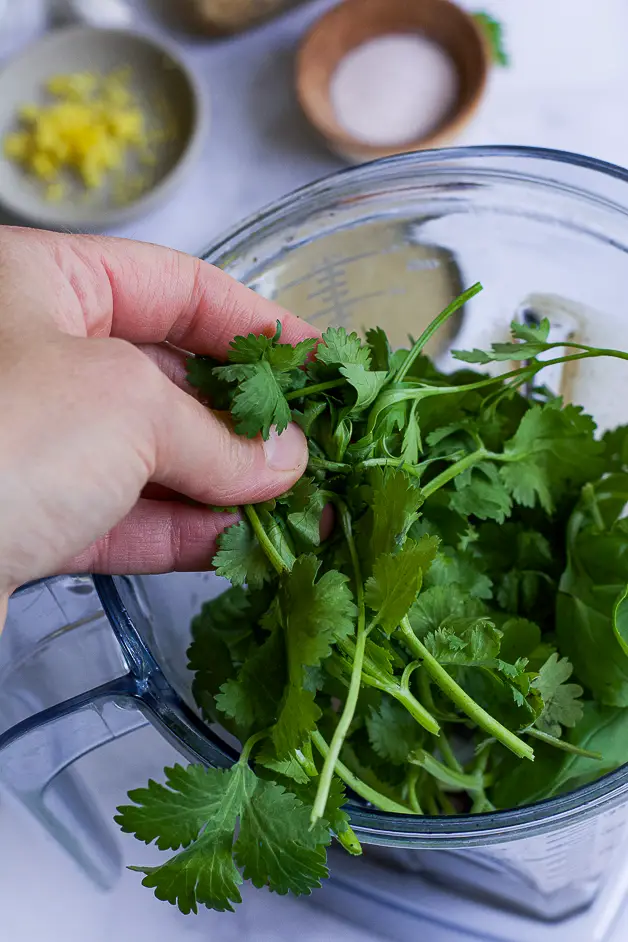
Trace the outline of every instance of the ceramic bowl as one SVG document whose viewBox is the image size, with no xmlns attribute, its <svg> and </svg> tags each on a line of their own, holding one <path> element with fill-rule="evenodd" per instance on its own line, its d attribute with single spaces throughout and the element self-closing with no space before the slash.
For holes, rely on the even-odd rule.
<svg viewBox="0 0 628 942">
<path fill-rule="evenodd" d="M 138 217 L 162 202 L 185 175 L 198 154 L 209 111 L 203 93 L 192 73 L 170 48 L 148 37 L 131 31 L 80 26 L 54 31 L 29 47 L 0 72 L 0 140 L 18 127 L 18 110 L 26 103 L 46 101 L 45 83 L 51 76 L 85 71 L 104 75 L 127 65 L 131 69 L 130 88 L 146 115 L 149 127 L 168 121 L 168 137 L 151 145 L 151 164 L 145 167 L 133 166 L 133 157 L 127 161 L 125 176 L 135 175 L 141 182 L 135 195 L 120 199 L 120 186 L 107 185 L 98 190 L 87 191 L 78 180 L 69 182 L 62 198 L 54 203 L 47 198 L 45 184 L 25 173 L 21 166 L 0 152 L 0 204 L 12 218 L 40 227 L 77 231 L 102 230 Z"/>
<path fill-rule="evenodd" d="M 449 0 L 350 0 L 346 0 L 318 20 L 303 41 L 297 58 L 297 92 L 300 103 L 307 117 L 333 150 L 352 162 L 362 162 L 400 153 L 443 146 L 455 138 L 473 115 L 483 95 L 490 62 L 490 56 L 485 36 L 472 16 Z M 332 77 L 341 60 L 353 49 L 377 37 L 399 33 L 421 34 L 441 46 L 455 64 L 459 80 L 458 93 L 453 107 L 433 129 L 421 138 L 398 145 L 373 145 L 357 139 L 345 130 L 336 117 L 330 94 Z"/>
</svg>

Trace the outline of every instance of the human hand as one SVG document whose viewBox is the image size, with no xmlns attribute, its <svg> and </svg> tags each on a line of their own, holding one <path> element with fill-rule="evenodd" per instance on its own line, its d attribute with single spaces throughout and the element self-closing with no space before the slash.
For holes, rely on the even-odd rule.
<svg viewBox="0 0 628 942">
<path fill-rule="evenodd" d="M 227 506 L 267 499 L 288 489 L 303 473 L 308 458 L 304 436 L 295 425 L 266 442 L 235 436 L 227 419 L 208 410 L 193 397 L 185 382 L 185 351 L 224 357 L 232 336 L 249 332 L 275 334 L 276 319 L 282 320 L 284 341 L 292 343 L 319 334 L 304 322 L 251 292 L 212 266 L 166 248 L 116 239 L 64 235 L 14 228 L 0 228 L 0 401 L 4 404 L 0 426 L 0 604 L 16 586 L 35 578 L 66 572 L 146 573 L 209 568 L 218 534 L 234 517 L 176 499 L 179 494 L 205 505 Z"/>
</svg>

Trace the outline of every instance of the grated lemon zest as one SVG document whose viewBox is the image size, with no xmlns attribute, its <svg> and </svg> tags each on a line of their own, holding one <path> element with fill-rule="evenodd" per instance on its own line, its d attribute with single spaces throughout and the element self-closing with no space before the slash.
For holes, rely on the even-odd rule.
<svg viewBox="0 0 628 942">
<path fill-rule="evenodd" d="M 140 167 L 153 167 L 157 162 L 155 147 L 172 139 L 176 131 L 171 112 L 164 108 L 157 127 L 149 127 L 146 116 L 132 92 L 132 70 L 127 66 L 105 75 L 87 72 L 57 75 L 47 81 L 45 88 L 51 100 L 44 104 L 26 103 L 18 111 L 18 129 L 6 135 L 4 141 L 4 152 L 7 157 L 21 165 L 28 174 L 45 184 L 45 195 L 49 200 L 58 201 L 66 197 L 68 173 L 78 179 L 87 191 L 98 191 L 112 181 L 115 202 L 128 202 L 138 197 L 154 180 L 154 172 L 126 174 L 127 157 L 134 154 Z"/>
</svg>

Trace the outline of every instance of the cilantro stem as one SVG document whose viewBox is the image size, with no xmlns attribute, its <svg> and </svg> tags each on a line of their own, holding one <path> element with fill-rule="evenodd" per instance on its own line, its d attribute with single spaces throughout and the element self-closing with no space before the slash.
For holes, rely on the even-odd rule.
<svg viewBox="0 0 628 942">
<path fill-rule="evenodd" d="M 348 473 L 352 470 L 352 466 L 349 464 L 341 462 L 336 462 L 314 456 L 310 454 L 308 461 L 308 470 L 315 470 L 328 471 L 338 473 Z"/>
<path fill-rule="evenodd" d="M 339 833 L 335 832 L 336 839 L 347 852 L 353 856 L 360 856 L 363 852 L 361 845 L 351 826 L 347 826 L 345 830 Z"/>
<path fill-rule="evenodd" d="M 428 791 L 426 795 L 424 796 L 426 800 L 426 806 L 428 814 L 433 817 L 436 817 L 440 816 L 440 809 L 436 801 L 435 796 L 432 791 Z"/>
<path fill-rule="evenodd" d="M 478 282 L 454 299 L 428 326 L 414 344 L 408 355 L 391 379 L 392 384 L 402 382 L 418 357 L 432 337 L 449 318 L 463 307 L 466 302 L 483 290 L 482 285 Z"/>
<path fill-rule="evenodd" d="M 440 731 L 440 727 L 437 721 L 422 705 L 413 695 L 410 691 L 390 684 L 385 687 L 380 688 L 395 698 L 426 731 L 433 735 L 438 735 Z"/>
<path fill-rule="evenodd" d="M 357 463 L 353 469 L 365 469 L 371 467 L 381 466 L 388 467 L 393 467 L 404 471 L 412 476 L 420 479 L 421 474 L 417 467 L 401 461 L 397 458 L 370 458 Z"/>
<path fill-rule="evenodd" d="M 463 457 L 442 472 L 422 488 L 424 498 L 426 499 L 450 481 L 468 469 L 490 457 L 502 457 L 500 456 L 492 456 L 489 452 L 482 448 Z"/>
<path fill-rule="evenodd" d="M 560 739 L 535 728 L 529 727 L 523 733 L 565 752 L 575 755 L 599 761 L 603 760 L 603 755 L 600 753 L 584 749 L 564 740 Z"/>
<path fill-rule="evenodd" d="M 388 798 L 369 786 L 351 772 L 339 759 L 335 766 L 336 773 L 341 780 L 358 795 L 383 811 L 395 814 L 411 814 L 412 812 L 409 808 Z M 318 730 L 312 733 L 312 741 L 317 749 L 325 759 L 329 753 L 329 746 Z"/>
<path fill-rule="evenodd" d="M 409 803 L 414 813 L 422 816 L 423 812 L 417 794 L 417 787 L 418 781 L 421 771 L 418 767 L 413 767 L 410 771 L 407 778 L 407 787 Z"/>
<path fill-rule="evenodd" d="M 567 348 L 579 350 L 595 356 L 605 356 L 615 358 L 628 359 L 628 353 L 610 348 L 597 348 L 592 346 L 571 341 L 555 341 L 557 342 L 545 343 L 546 350 L 553 349 Z M 546 363 L 551 361 L 545 361 Z"/>
<path fill-rule="evenodd" d="M 244 505 L 244 511 L 264 552 L 272 566 L 280 575 L 288 570 L 289 568 L 273 545 L 266 533 L 257 513 L 252 505 Z"/>
<path fill-rule="evenodd" d="M 495 807 L 488 799 L 484 793 L 477 793 L 471 809 L 471 814 L 489 813 L 496 811 Z"/>
<path fill-rule="evenodd" d="M 462 766 L 454 753 L 450 743 L 443 730 L 442 729 L 439 738 L 438 747 L 441 754 L 446 765 L 453 770 L 457 772 L 463 772 Z"/>
<path fill-rule="evenodd" d="M 327 756 L 325 758 L 312 811 L 311 820 L 313 824 L 324 816 L 335 767 L 343 744 L 351 725 L 357 705 L 361 683 L 367 635 L 364 588 L 358 556 L 353 535 L 351 517 L 344 503 L 336 498 L 335 502 L 340 518 L 342 527 L 349 551 L 354 575 L 358 613 L 355 648 L 349 688 L 342 713 L 333 735 Z"/>
<path fill-rule="evenodd" d="M 302 398 L 306 396 L 313 395 L 346 385 L 347 382 L 344 378 L 339 380 L 331 380 L 303 387 L 300 389 L 294 390 L 285 394 L 285 400 L 290 401 Z"/>
<path fill-rule="evenodd" d="M 437 712 L 432 695 L 428 673 L 423 668 L 418 675 L 418 683 L 419 693 L 422 699 L 426 704 L 428 709 L 434 714 Z"/>
<path fill-rule="evenodd" d="M 420 470 L 416 467 L 405 462 L 398 458 L 371 458 L 363 460 L 354 464 L 343 462 L 337 462 L 310 455 L 308 462 L 308 469 L 315 471 L 320 470 L 335 473 L 344 473 L 348 474 L 354 471 L 378 466 L 393 467 L 404 471 L 412 476 L 420 479 L 421 475 Z"/>
<path fill-rule="evenodd" d="M 441 790 L 438 795 L 438 799 L 440 802 L 442 810 L 445 815 L 456 815 L 457 812 L 453 804 L 448 796 L 446 792 Z"/>
<path fill-rule="evenodd" d="M 406 691 L 410 692 L 410 680 L 415 670 L 421 666 L 420 661 L 411 661 L 404 669 L 400 683 L 402 689 Z"/>
<path fill-rule="evenodd" d="M 270 730 L 265 729 L 250 736 L 243 745 L 241 753 L 238 762 L 243 765 L 248 762 L 252 749 L 261 741 L 270 735 Z"/>
<path fill-rule="evenodd" d="M 399 702 L 426 731 L 433 735 L 438 735 L 440 731 L 439 724 L 432 714 L 418 701 L 407 687 L 396 682 L 392 676 L 380 671 L 366 656 L 365 658 L 362 676 L 363 683 L 389 695 Z M 349 658 L 355 658 L 354 648 L 350 641 L 344 641 L 338 644 Z"/>
<path fill-rule="evenodd" d="M 406 615 L 402 620 L 398 630 L 413 655 L 421 660 L 432 679 L 457 707 L 490 735 L 496 739 L 521 758 L 534 759 L 534 752 L 532 748 L 504 726 L 474 701 L 431 654 L 414 632 Z"/>
<path fill-rule="evenodd" d="M 480 773 L 486 779 L 485 775 L 490 755 L 491 745 L 488 743 L 478 751 L 472 765 L 472 772 L 477 774 Z"/>
<path fill-rule="evenodd" d="M 424 750 L 420 749 L 407 758 L 410 763 L 418 766 L 442 784 L 450 788 L 474 793 L 483 790 L 482 776 L 475 774 L 469 774 L 449 768 Z"/>
<path fill-rule="evenodd" d="M 422 381 L 419 385 L 393 385 L 385 387 L 380 393 L 371 408 L 367 423 L 367 433 L 373 433 L 379 413 L 399 402 L 414 400 L 418 401 L 435 396 L 450 394 L 462 394 L 520 378 L 530 381 L 538 373 L 550 366 L 591 358 L 608 357 L 628 359 L 628 353 L 606 349 L 593 348 L 580 353 L 563 356 L 544 361 L 533 360 L 527 365 L 508 372 L 466 384 L 454 386 L 434 386 Z M 560 347 L 565 347 L 566 343 L 561 343 Z"/>
</svg>

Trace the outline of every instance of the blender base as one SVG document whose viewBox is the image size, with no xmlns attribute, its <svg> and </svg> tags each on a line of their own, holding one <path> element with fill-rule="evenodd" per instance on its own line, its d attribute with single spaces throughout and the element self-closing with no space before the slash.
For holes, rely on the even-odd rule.
<svg viewBox="0 0 628 942">
<path fill-rule="evenodd" d="M 549 923 L 519 915 L 451 893 L 416 874 L 405 874 L 372 864 L 362 859 L 334 853 L 331 857 L 331 878 L 311 897 L 311 905 L 320 906 L 370 931 L 399 942 L 506 942 L 602 942 L 619 942 L 625 938 L 625 928 L 618 925 L 620 914 L 628 905 L 628 853 L 619 857 L 617 866 L 595 901 L 588 909 L 559 922 Z"/>
</svg>

